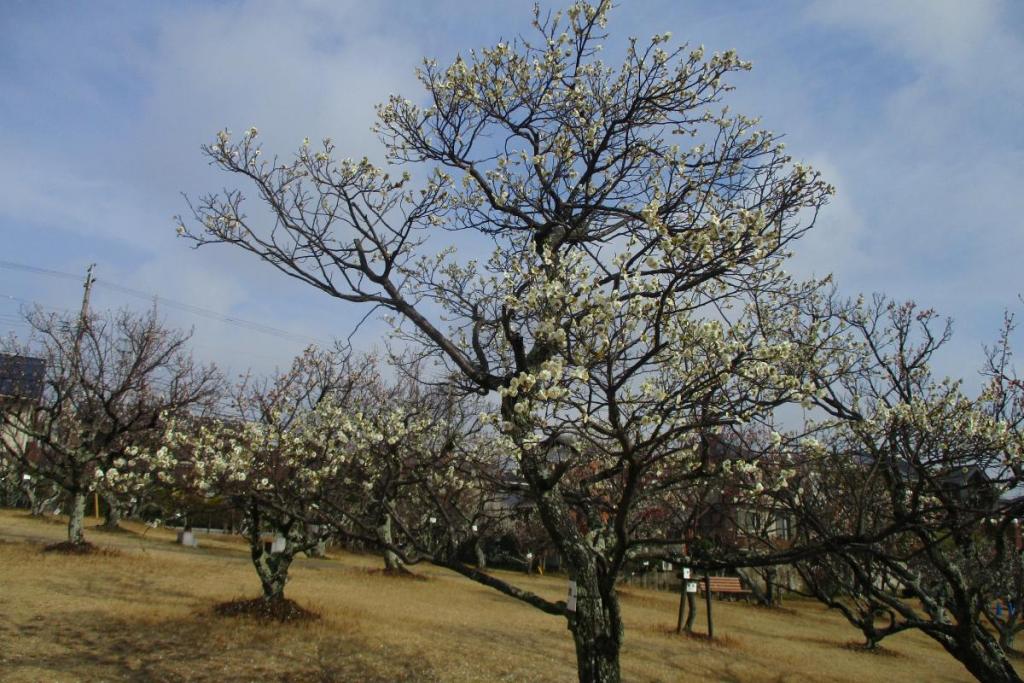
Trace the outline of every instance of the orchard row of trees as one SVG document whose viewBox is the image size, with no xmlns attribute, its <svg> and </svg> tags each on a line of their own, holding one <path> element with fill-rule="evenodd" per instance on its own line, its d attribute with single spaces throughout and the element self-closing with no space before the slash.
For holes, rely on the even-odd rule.
<svg viewBox="0 0 1024 683">
<path fill-rule="evenodd" d="M 607 65 L 598 55 L 611 2 L 576 2 L 563 13 L 534 12 L 533 33 L 458 58 L 446 68 L 428 59 L 417 73 L 424 93 L 416 102 L 396 95 L 379 107 L 376 129 L 385 151 L 384 165 L 336 157 L 334 142 L 304 143 L 291 159 L 263 154 L 255 127 L 236 138 L 224 130 L 203 152 L 239 186 L 193 200 L 177 231 L 197 246 L 221 244 L 240 249 L 341 303 L 385 311 L 409 353 L 385 382 L 379 367 L 361 358 L 311 351 L 279 378 L 244 381 L 232 391 L 225 416 L 200 408 L 208 377 L 192 364 L 166 364 L 188 370 L 158 402 L 143 401 L 150 437 L 112 450 L 111 431 L 74 426 L 93 402 L 65 404 L 55 387 L 37 417 L 16 425 L 61 460 L 89 464 L 54 468 L 51 479 L 76 496 L 89 472 L 104 490 L 145 491 L 160 485 L 180 494 L 230 499 L 245 516 L 255 564 L 268 597 L 281 595 L 291 557 L 328 533 L 376 545 L 392 567 L 428 560 L 565 620 L 575 642 L 580 681 L 617 681 L 624 629 L 615 583 L 634 562 L 663 561 L 704 569 L 793 565 L 813 595 L 844 614 L 872 646 L 891 633 L 915 628 L 930 636 L 982 681 L 1020 681 L 1006 655 L 1017 622 L 993 608 L 1000 599 L 1017 614 L 1021 558 L 1015 530 L 1020 511 L 1022 386 L 1013 373 L 1010 350 L 1011 320 L 985 359 L 982 390 L 970 396 L 959 381 L 935 376 L 929 365 L 951 330 L 934 312 L 883 298 L 844 300 L 829 280 L 798 281 L 783 267 L 834 191 L 817 172 L 791 159 L 777 135 L 723 105 L 734 73 L 751 67 L 736 55 L 672 46 L 669 34 L 628 42 L 622 63 Z M 576 608 L 545 599 L 464 562 L 469 549 L 501 527 L 511 499 L 524 501 L 576 587 Z M 782 543 L 765 526 L 736 525 L 729 541 L 690 538 L 711 505 L 726 509 L 768 511 L 793 521 L 793 536 Z M 257 535 L 271 527 L 285 539 L 284 552 L 266 554 Z M 787 406 L 802 406 L 809 419 L 793 427 L 776 419 Z M 111 401 L 93 411 L 130 438 Z M 261 209 L 250 214 L 243 187 L 253 191 Z M 132 380 L 118 396 L 135 396 L 145 384 Z"/>
<path fill-rule="evenodd" d="M 330 536 L 384 548 L 389 571 L 430 556 L 475 555 L 478 565 L 486 565 L 483 541 L 504 542 L 510 551 L 543 548 L 522 506 L 513 504 L 490 481 L 513 477 L 494 440 L 482 433 L 481 402 L 442 385 L 429 385 L 407 367 L 396 368 L 397 379 L 385 380 L 379 359 L 342 350 L 307 349 L 287 370 L 265 379 L 246 374 L 232 387 L 215 367 L 195 364 L 187 347 L 188 335 L 164 326 L 154 313 L 140 315 L 127 311 L 70 318 L 35 310 L 24 315 L 31 332 L 26 341 L 8 338 L 0 349 L 9 358 L 37 358 L 47 370 L 34 389 L 30 378 L 15 378 L 12 386 L 24 392 L 4 397 L 0 417 L 3 438 L 0 464 L 5 502 L 26 502 L 34 516 L 67 504 L 69 546 L 86 546 L 83 525 L 88 494 L 103 497 L 107 528 L 115 529 L 123 512 L 151 520 L 176 519 L 187 525 L 190 512 L 243 520 L 239 528 L 251 542 L 254 561 L 270 600 L 281 597 L 289 563 L 298 552 L 311 552 Z M 263 535 L 272 534 L 286 545 L 264 553 Z"/>
<path fill-rule="evenodd" d="M 833 363 L 811 372 L 819 419 L 786 433 L 755 424 L 696 430 L 691 440 L 670 443 L 632 492 L 626 471 L 603 475 L 602 487 L 594 479 L 601 452 L 582 437 L 589 424 L 558 432 L 544 447 L 544 476 L 559 484 L 574 526 L 591 543 L 610 542 L 620 517 L 628 555 L 618 574 L 647 560 L 708 569 L 746 567 L 769 571 L 786 562 L 799 573 L 803 590 L 843 614 L 863 632 L 868 648 L 907 628 L 926 632 L 985 681 L 1010 649 L 1018 629 L 1024 572 L 1017 518 L 1022 385 L 1010 371 L 1010 319 L 982 369 L 989 380 L 978 397 L 967 398 L 956 381 L 933 379 L 927 361 L 949 339 L 949 324 L 926 311 L 876 298 L 867 303 L 818 299 L 801 324 L 817 327 L 820 346 L 834 348 Z M 518 536 L 521 552 L 551 545 L 512 440 L 498 429 L 488 403 L 451 382 L 428 381 L 415 359 L 393 365 L 388 381 L 375 357 L 310 348 L 274 378 L 244 377 L 230 388 L 216 370 L 192 362 L 185 335 L 162 326 L 153 314 L 96 316 L 78 322 L 34 311 L 27 316 L 34 332 L 27 345 L 9 341 L 3 351 L 41 356 L 47 367 L 41 400 L 2 412 L 6 488 L 21 490 L 36 511 L 62 493 L 69 506 L 69 544 L 83 544 L 84 496 L 97 491 L 113 510 L 143 510 L 167 518 L 200 508 L 236 511 L 267 601 L 281 601 L 294 556 L 312 552 L 328 537 L 379 548 L 391 573 L 423 560 L 449 568 L 573 623 L 576 613 L 487 573 L 484 547 Z M 750 511 L 764 512 L 762 526 L 727 517 Z M 701 538 L 713 511 L 723 532 Z M 780 538 L 770 520 L 788 519 L 792 532 Z M 1016 676 L 1007 662 L 1001 675 Z M 267 549 L 267 534 L 279 542 Z"/>
</svg>

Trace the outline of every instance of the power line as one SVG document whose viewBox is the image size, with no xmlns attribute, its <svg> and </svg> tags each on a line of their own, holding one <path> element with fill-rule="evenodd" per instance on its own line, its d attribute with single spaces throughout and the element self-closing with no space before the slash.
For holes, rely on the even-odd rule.
<svg viewBox="0 0 1024 683">
<path fill-rule="evenodd" d="M 41 268 L 33 266 L 0 260 L 0 267 L 4 268 L 27 271 L 34 273 L 78 281 L 81 281 L 81 276 L 64 272 Z"/>
<path fill-rule="evenodd" d="M 31 306 L 65 315 L 72 315 L 70 310 L 47 306 L 35 301 L 14 296 L 0 293 L 0 303 L 4 298 L 27 306 Z M 19 326 L 33 329 L 32 325 L 22 314 L 0 312 L 0 323 L 12 326 Z M 246 349 L 232 348 L 231 353 L 235 355 L 242 355 L 276 361 L 280 360 L 277 356 L 267 353 L 262 353 Z M 222 348 L 212 344 L 201 343 L 191 339 L 190 346 L 197 348 L 211 350 L 222 350 Z"/>
<path fill-rule="evenodd" d="M 305 343 L 314 342 L 323 346 L 330 346 L 325 341 L 310 335 L 305 335 L 224 314 L 208 309 L 128 287 L 99 279 L 95 279 L 95 285 L 124 294 L 156 302 L 169 308 L 237 327 L 281 338 Z M 8 261 L 0 260 L 0 268 L 18 270 L 51 277 L 81 281 L 79 275 Z M 8 295 L 0 295 L 23 303 L 33 303 Z"/>
<path fill-rule="evenodd" d="M 312 341 L 324 346 L 323 341 L 315 337 L 294 333 L 289 331 L 223 314 L 211 310 L 137 290 L 103 280 L 97 279 L 96 284 L 101 287 L 135 297 L 157 302 L 161 305 L 205 318 L 242 328 L 275 336 L 281 338 L 308 343 Z"/>
</svg>

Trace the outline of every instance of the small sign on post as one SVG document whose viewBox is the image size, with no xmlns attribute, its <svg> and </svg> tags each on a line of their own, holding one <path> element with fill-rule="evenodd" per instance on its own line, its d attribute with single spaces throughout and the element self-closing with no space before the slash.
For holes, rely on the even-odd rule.
<svg viewBox="0 0 1024 683">
<path fill-rule="evenodd" d="M 686 593 L 696 593 L 698 589 L 698 585 L 696 581 L 686 581 Z"/>
<path fill-rule="evenodd" d="M 567 610 L 571 612 L 576 612 L 577 594 L 577 586 L 576 582 L 570 580 L 568 583 L 568 594 L 566 606 Z"/>
<path fill-rule="evenodd" d="M 682 568 L 682 579 L 687 580 L 691 578 L 691 572 L 690 568 L 686 567 Z"/>
<path fill-rule="evenodd" d="M 286 540 L 284 536 L 280 535 L 276 535 L 273 540 L 270 550 L 270 554 L 276 554 L 284 552 L 286 545 Z"/>
</svg>

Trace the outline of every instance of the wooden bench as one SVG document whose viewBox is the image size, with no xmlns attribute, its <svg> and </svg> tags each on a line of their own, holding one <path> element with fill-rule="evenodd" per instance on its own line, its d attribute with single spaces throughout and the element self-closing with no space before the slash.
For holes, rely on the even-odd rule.
<svg viewBox="0 0 1024 683">
<path fill-rule="evenodd" d="M 711 576 L 709 588 L 711 593 L 717 593 L 741 596 L 745 599 L 749 599 L 751 592 L 743 587 L 739 577 L 727 577 Z M 705 592 L 705 581 L 702 579 L 698 579 L 698 587 L 701 592 Z"/>
</svg>

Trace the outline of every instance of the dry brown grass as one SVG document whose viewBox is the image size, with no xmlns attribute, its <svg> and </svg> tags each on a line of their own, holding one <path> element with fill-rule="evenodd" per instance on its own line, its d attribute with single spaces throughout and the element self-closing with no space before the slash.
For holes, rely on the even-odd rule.
<svg viewBox="0 0 1024 683">
<path fill-rule="evenodd" d="M 73 557 L 41 553 L 42 545 L 60 540 L 62 527 L 29 518 L 21 510 L 0 513 L 0 681 L 436 681 L 570 681 L 576 678 L 572 644 L 563 622 L 436 567 L 414 569 L 429 581 L 402 581 L 372 571 L 380 566 L 377 558 L 336 553 L 330 560 L 297 560 L 287 596 L 324 617 L 316 621 L 282 625 L 214 615 L 215 604 L 258 594 L 258 580 L 238 539 L 201 537 L 199 550 L 175 546 L 172 533 L 129 524 L 130 534 L 110 534 L 88 528 L 88 539 L 119 554 Z M 903 633 L 885 642 L 886 656 L 874 656 L 848 647 L 857 634 L 839 617 L 811 603 L 789 603 L 787 611 L 767 610 L 736 603 L 715 602 L 716 641 L 675 636 L 676 596 L 629 587 L 622 599 L 627 628 L 623 657 L 624 678 L 631 681 L 967 681 L 966 671 L 928 639 L 916 633 Z M 566 586 L 563 577 L 519 577 L 519 583 L 550 598 L 561 598 Z"/>
</svg>

